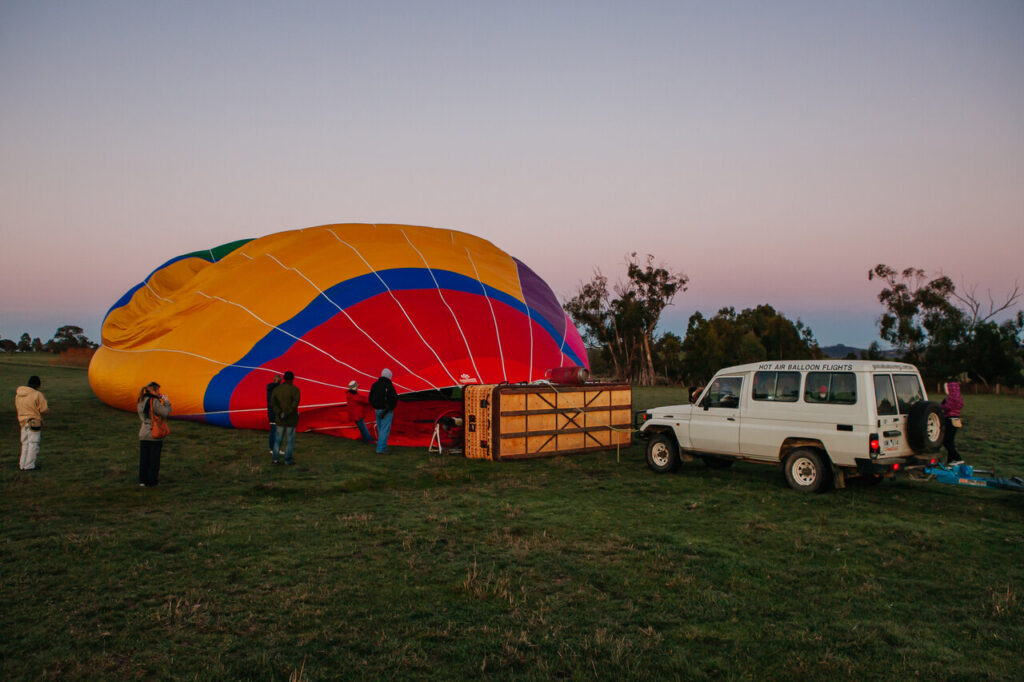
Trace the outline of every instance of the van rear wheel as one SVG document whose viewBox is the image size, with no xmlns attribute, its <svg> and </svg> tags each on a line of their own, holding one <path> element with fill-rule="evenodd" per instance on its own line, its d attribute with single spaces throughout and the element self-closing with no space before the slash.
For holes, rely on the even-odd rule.
<svg viewBox="0 0 1024 682">
<path fill-rule="evenodd" d="M 831 473 L 826 458 L 820 451 L 807 448 L 799 448 L 791 452 L 786 458 L 784 464 L 784 472 L 788 485 L 796 491 L 806 493 L 821 492 L 828 489 L 831 479 Z"/>
<path fill-rule="evenodd" d="M 675 471 L 681 465 L 677 447 L 674 441 L 669 435 L 659 434 L 650 438 L 647 445 L 646 458 L 649 468 L 660 473 Z"/>
</svg>

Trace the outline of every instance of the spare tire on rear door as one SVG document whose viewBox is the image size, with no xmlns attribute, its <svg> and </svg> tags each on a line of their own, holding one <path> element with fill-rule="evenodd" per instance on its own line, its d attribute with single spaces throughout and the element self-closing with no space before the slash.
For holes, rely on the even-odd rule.
<svg viewBox="0 0 1024 682">
<path fill-rule="evenodd" d="M 943 442 L 945 425 L 940 405 L 930 401 L 919 401 L 911 406 L 908 414 L 906 436 L 908 444 L 915 453 L 923 454 L 938 452 Z"/>
</svg>

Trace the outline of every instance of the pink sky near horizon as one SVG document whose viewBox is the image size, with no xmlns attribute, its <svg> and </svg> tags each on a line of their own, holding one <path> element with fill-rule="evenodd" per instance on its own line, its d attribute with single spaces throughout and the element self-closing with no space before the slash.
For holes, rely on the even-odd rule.
<svg viewBox="0 0 1024 682">
<path fill-rule="evenodd" d="M 0 5 L 0 230 L 0 336 L 51 336 L 58 323 L 80 324 L 94 340 L 107 308 L 160 263 L 174 256 L 246 237 L 334 222 L 397 222 L 456 229 L 485 237 L 538 272 L 564 301 L 598 267 L 612 280 L 622 276 L 627 253 L 647 254 L 692 278 L 667 315 L 664 328 L 682 334 L 690 313 L 767 304 L 810 325 L 820 342 L 866 346 L 877 337 L 877 283 L 866 280 L 872 265 L 915 266 L 998 296 L 1024 279 L 1024 6 L 1020 2 L 782 3 L 318 3 L 222 2 L 207 6 L 128 2 L 88 3 L 25 2 Z"/>
</svg>

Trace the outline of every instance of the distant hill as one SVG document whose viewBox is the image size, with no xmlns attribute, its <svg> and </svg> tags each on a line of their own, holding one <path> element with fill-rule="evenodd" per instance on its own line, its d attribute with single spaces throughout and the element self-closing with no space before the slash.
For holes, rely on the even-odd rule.
<svg viewBox="0 0 1024 682">
<path fill-rule="evenodd" d="M 832 346 L 822 347 L 821 349 L 825 356 L 829 358 L 840 359 L 845 358 L 852 352 L 856 357 L 860 357 L 861 353 L 865 352 L 865 349 L 863 349 L 847 346 L 843 344 L 837 344 Z"/>
<path fill-rule="evenodd" d="M 851 353 L 858 358 L 867 353 L 867 349 L 852 347 L 841 344 L 834 345 L 820 348 L 827 358 L 840 359 L 846 358 Z M 895 350 L 885 350 L 881 351 L 881 355 L 886 358 L 896 358 L 901 355 L 901 351 Z"/>
</svg>

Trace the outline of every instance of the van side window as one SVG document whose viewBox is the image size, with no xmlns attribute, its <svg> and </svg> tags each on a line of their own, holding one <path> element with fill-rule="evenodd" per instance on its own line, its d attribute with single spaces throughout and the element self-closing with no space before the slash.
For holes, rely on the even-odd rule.
<svg viewBox="0 0 1024 682">
<path fill-rule="evenodd" d="M 873 378 L 874 384 L 877 414 L 881 416 L 888 415 L 897 415 L 897 408 L 895 395 L 891 378 L 889 374 L 876 374 Z"/>
<path fill-rule="evenodd" d="M 856 375 L 851 372 L 808 372 L 806 381 L 804 398 L 807 403 L 852 404 L 857 403 L 856 382 Z"/>
<path fill-rule="evenodd" d="M 739 403 L 739 398 L 742 381 L 742 377 L 722 377 L 714 380 L 702 402 L 702 406 L 706 406 L 710 408 L 737 408 Z"/>
<path fill-rule="evenodd" d="M 754 377 L 753 400 L 762 401 L 796 402 L 799 398 L 800 378 L 800 372 L 756 372 Z"/>
<path fill-rule="evenodd" d="M 914 404 L 924 399 L 923 392 L 920 381 L 917 375 L 909 374 L 894 374 L 893 378 L 895 385 L 897 399 L 900 413 L 905 414 L 909 413 L 910 407 Z"/>
</svg>

